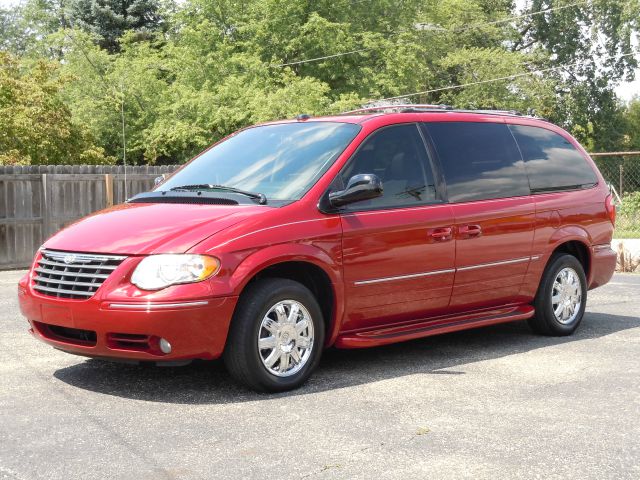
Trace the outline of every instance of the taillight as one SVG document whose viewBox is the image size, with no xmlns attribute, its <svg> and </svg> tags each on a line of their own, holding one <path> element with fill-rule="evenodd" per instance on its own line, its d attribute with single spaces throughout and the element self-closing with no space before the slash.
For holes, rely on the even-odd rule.
<svg viewBox="0 0 640 480">
<path fill-rule="evenodd" d="M 616 212 L 616 208 L 614 203 L 613 202 L 613 198 L 611 194 L 609 194 L 606 198 L 605 202 L 605 206 L 611 222 L 615 227 Z"/>
</svg>

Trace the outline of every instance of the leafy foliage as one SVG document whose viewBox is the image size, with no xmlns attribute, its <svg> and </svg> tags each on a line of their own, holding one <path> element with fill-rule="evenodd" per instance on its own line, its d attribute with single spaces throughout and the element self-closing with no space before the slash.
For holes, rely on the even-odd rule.
<svg viewBox="0 0 640 480">
<path fill-rule="evenodd" d="M 620 238 L 637 238 L 640 234 L 640 191 L 636 191 L 625 194 L 622 199 L 622 203 L 619 207 L 616 219 L 616 235 Z"/>
<path fill-rule="evenodd" d="M 640 97 L 635 97 L 627 106 L 624 112 L 625 130 L 626 136 L 625 141 L 626 145 L 626 149 L 630 150 L 639 151 L 640 149 Z"/>
<path fill-rule="evenodd" d="M 61 145 L 60 150 L 16 148 L 39 140 L 24 129 L 14 129 L 17 140 L 0 144 L 3 161 L 57 163 L 66 155 L 66 162 L 85 160 L 104 161 L 123 158 L 122 127 L 124 123 L 128 160 L 138 163 L 171 163 L 184 161 L 200 149 L 248 124 L 305 113 L 322 114 L 344 111 L 374 100 L 419 92 L 403 100 L 410 102 L 445 103 L 464 108 L 500 108 L 534 112 L 568 128 L 590 149 L 613 149 L 639 141 L 630 130 L 637 107 L 625 109 L 612 92 L 616 82 L 629 78 L 637 63 L 632 56 L 618 57 L 631 51 L 640 16 L 639 0 L 595 0 L 516 19 L 512 0 L 187 0 L 178 4 L 170 0 L 26 0 L 25 5 L 12 12 L 0 12 L 0 47 L 15 54 L 8 58 L 17 65 L 14 77 L 29 85 L 24 91 L 40 91 L 42 103 L 52 112 L 47 121 L 47 141 Z M 13 96 L 3 106 L 26 112 L 35 98 L 24 93 Z M 563 5 L 549 0 L 533 0 L 531 12 Z M 47 74 L 30 84 L 29 74 L 46 65 Z"/>
<path fill-rule="evenodd" d="M 621 213 L 640 215 L 640 192 L 632 192 L 624 195 L 621 211 Z"/>
<path fill-rule="evenodd" d="M 112 53 L 119 50 L 119 38 L 127 31 L 133 32 L 142 39 L 146 38 L 150 32 L 159 29 L 162 24 L 162 18 L 159 12 L 159 5 L 157 0 L 71 0 L 66 7 L 66 20 L 69 26 L 79 28 L 94 34 L 98 40 L 98 45 Z"/>
<path fill-rule="evenodd" d="M 104 149 L 93 145 L 87 131 L 73 122 L 68 108 L 61 99 L 60 92 L 67 80 L 59 75 L 59 68 L 57 64 L 40 60 L 29 66 L 20 63 L 18 59 L 7 53 L 0 52 L 0 164 L 35 164 L 42 163 L 63 164 L 71 162 L 78 163 L 108 163 L 116 160 L 111 157 L 105 156 Z"/>
</svg>

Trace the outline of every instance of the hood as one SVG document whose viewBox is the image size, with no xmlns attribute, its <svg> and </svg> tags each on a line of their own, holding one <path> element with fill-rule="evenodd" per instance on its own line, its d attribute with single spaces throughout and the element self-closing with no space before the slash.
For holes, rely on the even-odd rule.
<svg viewBox="0 0 640 480">
<path fill-rule="evenodd" d="M 249 205 L 225 206 L 217 205 L 152 203 L 154 204 L 123 204 L 97 212 L 74 223 L 59 232 L 44 243 L 43 248 L 80 252 L 121 254 L 182 253 L 208 237 L 248 217 L 270 210 L 268 207 Z"/>
</svg>

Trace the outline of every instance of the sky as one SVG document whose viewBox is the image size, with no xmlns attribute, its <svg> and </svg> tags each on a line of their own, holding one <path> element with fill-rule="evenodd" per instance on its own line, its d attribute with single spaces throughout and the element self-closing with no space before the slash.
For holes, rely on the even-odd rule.
<svg viewBox="0 0 640 480">
<path fill-rule="evenodd" d="M 619 97 L 625 101 L 629 101 L 635 95 L 640 96 L 640 68 L 637 68 L 635 76 L 635 81 L 631 82 L 623 82 L 616 88 L 616 92 Z M 20 2 L 18 0 L 0 0 L 0 6 L 7 8 Z M 521 8 L 527 4 L 527 0 L 516 0 L 516 4 Z"/>
<path fill-rule="evenodd" d="M 636 80 L 632 82 L 626 82 L 622 84 L 616 88 L 616 92 L 619 97 L 628 102 L 635 95 L 640 97 L 640 69 L 637 69 L 635 74 Z"/>
</svg>

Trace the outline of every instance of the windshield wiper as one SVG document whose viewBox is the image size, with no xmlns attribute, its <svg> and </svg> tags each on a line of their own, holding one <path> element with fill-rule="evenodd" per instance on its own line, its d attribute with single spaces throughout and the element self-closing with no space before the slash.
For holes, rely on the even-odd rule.
<svg viewBox="0 0 640 480">
<path fill-rule="evenodd" d="M 170 191 L 191 191 L 214 190 L 220 190 L 240 194 L 257 200 L 260 205 L 267 204 L 267 199 L 264 194 L 257 192 L 251 192 L 224 185 L 200 184 L 189 184 L 170 188 Z"/>
<path fill-rule="evenodd" d="M 211 188 L 211 185 L 207 184 L 188 184 L 170 188 L 169 191 L 190 191 L 205 190 Z"/>
</svg>

